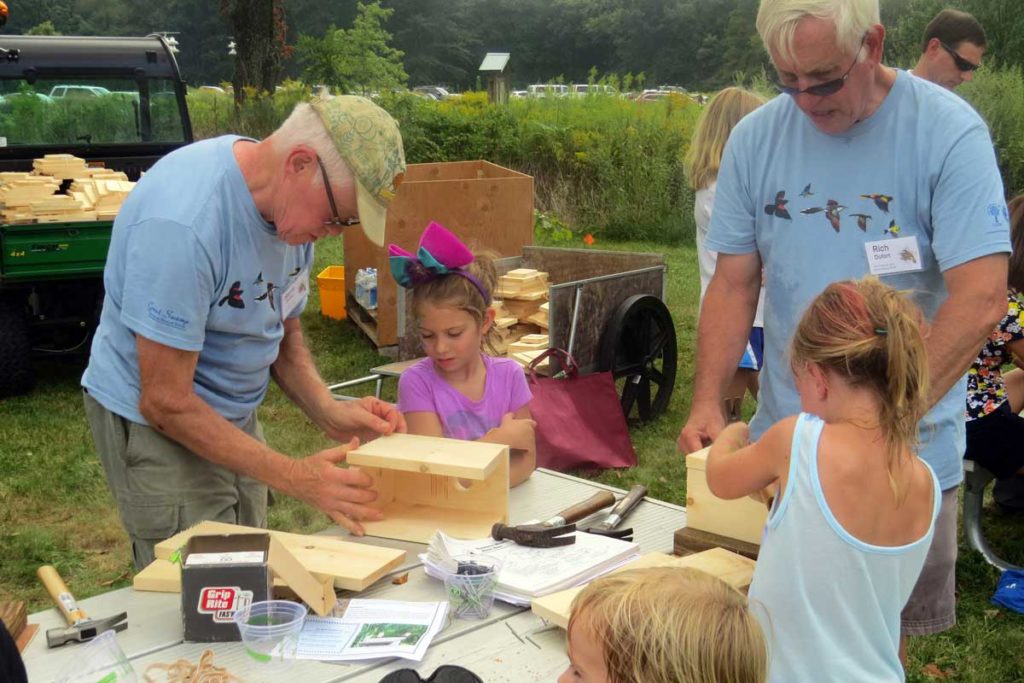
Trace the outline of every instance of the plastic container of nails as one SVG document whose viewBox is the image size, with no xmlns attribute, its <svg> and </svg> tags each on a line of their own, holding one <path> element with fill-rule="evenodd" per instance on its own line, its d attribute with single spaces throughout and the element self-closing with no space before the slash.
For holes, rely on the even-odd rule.
<svg viewBox="0 0 1024 683">
<path fill-rule="evenodd" d="M 262 664 L 272 665 L 277 670 L 294 663 L 294 657 L 298 644 L 298 640 L 307 612 L 305 605 L 285 600 L 258 601 L 235 612 L 233 618 L 239 629 L 246 653 L 254 660 Z"/>
<path fill-rule="evenodd" d="M 453 557 L 456 564 L 456 570 L 445 575 L 444 582 L 452 613 L 458 618 L 471 619 L 481 619 L 488 616 L 494 601 L 494 589 L 497 583 L 502 563 L 499 559 L 485 555 L 463 555 Z"/>
</svg>

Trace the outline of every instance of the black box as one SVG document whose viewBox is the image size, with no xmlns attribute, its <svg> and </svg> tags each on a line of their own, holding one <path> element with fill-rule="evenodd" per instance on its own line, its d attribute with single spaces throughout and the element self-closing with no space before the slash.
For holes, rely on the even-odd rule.
<svg viewBox="0 0 1024 683">
<path fill-rule="evenodd" d="M 269 562 L 270 554 L 270 535 L 265 533 L 198 536 L 191 537 L 182 552 L 181 591 L 184 640 L 191 642 L 214 642 L 241 641 L 240 633 L 232 617 L 234 612 L 256 602 L 272 599 L 272 574 Z"/>
</svg>

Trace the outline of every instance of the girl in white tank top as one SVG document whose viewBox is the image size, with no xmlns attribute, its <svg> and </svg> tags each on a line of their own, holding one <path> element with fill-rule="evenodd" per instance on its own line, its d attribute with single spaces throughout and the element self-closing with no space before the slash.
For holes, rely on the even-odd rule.
<svg viewBox="0 0 1024 683">
<path fill-rule="evenodd" d="M 803 413 L 777 422 L 755 443 L 749 443 L 747 425 L 737 422 L 724 429 L 712 446 L 707 465 L 707 482 L 714 495 L 728 499 L 749 495 L 773 500 L 749 597 L 770 644 L 769 681 L 903 681 L 905 676 L 898 657 L 900 615 L 924 563 L 941 501 L 939 483 L 930 468 L 914 454 L 918 421 L 926 410 L 928 397 L 927 361 L 920 314 L 907 298 L 870 276 L 862 280 L 833 283 L 811 303 L 795 333 L 790 352 Z"/>
</svg>

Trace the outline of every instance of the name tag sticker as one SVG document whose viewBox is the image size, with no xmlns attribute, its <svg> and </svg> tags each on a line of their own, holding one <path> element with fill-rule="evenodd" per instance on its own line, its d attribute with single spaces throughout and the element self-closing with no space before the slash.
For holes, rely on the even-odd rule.
<svg viewBox="0 0 1024 683">
<path fill-rule="evenodd" d="M 309 285 L 308 280 L 309 273 L 308 268 L 300 272 L 284 291 L 281 301 L 282 315 L 282 319 L 287 319 L 295 310 L 307 293 Z"/>
<path fill-rule="evenodd" d="M 916 236 L 905 237 L 868 242 L 864 244 L 870 273 L 874 275 L 881 275 L 921 271 L 923 267 L 919 246 Z"/>
</svg>

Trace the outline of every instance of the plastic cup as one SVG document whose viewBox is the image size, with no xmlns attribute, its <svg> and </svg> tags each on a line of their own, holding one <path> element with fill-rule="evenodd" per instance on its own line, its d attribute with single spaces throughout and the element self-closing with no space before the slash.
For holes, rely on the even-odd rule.
<svg viewBox="0 0 1024 683">
<path fill-rule="evenodd" d="M 494 600 L 494 589 L 498 581 L 502 561 L 486 555 L 454 556 L 457 566 L 456 572 L 446 574 L 444 582 L 452 613 L 458 618 L 471 619 L 481 619 L 488 616 Z"/>
<path fill-rule="evenodd" d="M 258 601 L 235 612 L 233 618 L 239 629 L 246 653 L 257 662 L 279 668 L 293 663 L 299 637 L 307 612 L 305 605 L 285 600 Z"/>
<path fill-rule="evenodd" d="M 116 632 L 111 630 L 103 633 L 80 647 L 79 654 L 68 663 L 55 679 L 56 683 L 135 683 L 138 679 L 135 672 L 117 641 Z"/>
</svg>

